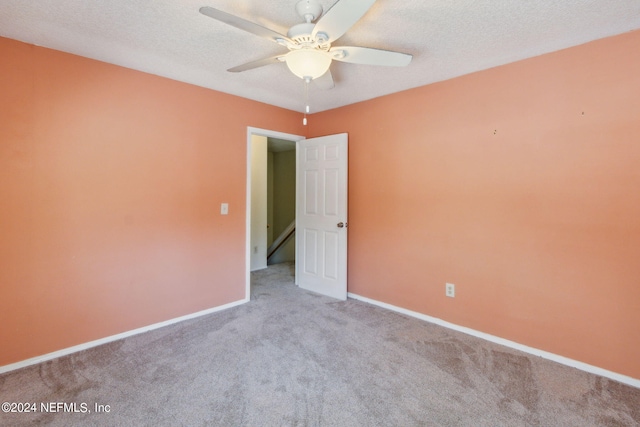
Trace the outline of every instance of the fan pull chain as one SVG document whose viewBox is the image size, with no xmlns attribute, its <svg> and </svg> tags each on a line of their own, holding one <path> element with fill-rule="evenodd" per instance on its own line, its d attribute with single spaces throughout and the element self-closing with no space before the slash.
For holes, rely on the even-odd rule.
<svg viewBox="0 0 640 427">
<path fill-rule="evenodd" d="M 310 111 L 309 102 L 309 84 L 312 78 L 308 77 L 304 77 L 304 96 L 305 108 L 303 120 L 303 125 L 306 126 L 307 124 L 307 115 Z"/>
</svg>

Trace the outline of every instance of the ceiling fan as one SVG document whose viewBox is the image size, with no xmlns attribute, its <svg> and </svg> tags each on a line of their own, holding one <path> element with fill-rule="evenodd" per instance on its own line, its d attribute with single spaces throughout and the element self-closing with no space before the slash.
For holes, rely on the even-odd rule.
<svg viewBox="0 0 640 427">
<path fill-rule="evenodd" d="M 376 0 L 338 0 L 324 15 L 322 5 L 316 0 L 299 0 L 296 5 L 296 11 L 306 21 L 290 28 L 286 36 L 257 24 L 214 8 L 206 6 L 199 9 L 200 13 L 227 24 L 275 42 L 287 48 L 289 52 L 261 59 L 231 68 L 227 71 L 239 72 L 277 63 L 285 62 L 292 73 L 308 83 L 312 80 L 322 88 L 328 89 L 334 87 L 333 78 L 329 69 L 333 60 L 347 63 L 388 66 L 406 66 L 412 61 L 412 55 L 391 51 L 365 47 L 343 46 L 332 47 L 331 44 L 339 38 L 367 12 Z"/>
</svg>

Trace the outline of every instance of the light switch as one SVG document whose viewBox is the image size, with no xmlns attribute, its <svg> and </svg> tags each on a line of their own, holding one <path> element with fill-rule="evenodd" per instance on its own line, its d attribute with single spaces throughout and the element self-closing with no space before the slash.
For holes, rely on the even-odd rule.
<svg viewBox="0 0 640 427">
<path fill-rule="evenodd" d="M 223 203 L 222 202 L 220 211 L 221 215 L 227 215 L 229 210 L 228 203 Z"/>
</svg>

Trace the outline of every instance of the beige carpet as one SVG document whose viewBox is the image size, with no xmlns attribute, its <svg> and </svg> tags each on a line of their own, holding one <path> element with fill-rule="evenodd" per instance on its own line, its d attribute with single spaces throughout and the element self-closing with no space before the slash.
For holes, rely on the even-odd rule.
<svg viewBox="0 0 640 427">
<path fill-rule="evenodd" d="M 38 404 L 36 413 L 0 413 L 1 426 L 39 425 L 136 426 L 572 426 L 640 426 L 640 390 L 357 301 L 340 302 L 303 291 L 292 285 L 292 264 L 281 264 L 253 274 L 251 303 L 133 337 L 0 376 L 0 401 Z M 47 402 L 60 412 L 42 413 L 40 403 Z M 95 413 L 97 403 L 110 411 Z"/>
</svg>

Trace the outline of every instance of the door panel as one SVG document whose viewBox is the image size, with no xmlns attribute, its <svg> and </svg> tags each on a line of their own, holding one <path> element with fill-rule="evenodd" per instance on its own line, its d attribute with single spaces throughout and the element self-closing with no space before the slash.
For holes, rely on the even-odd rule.
<svg viewBox="0 0 640 427">
<path fill-rule="evenodd" d="M 305 201 L 298 205 L 296 220 L 297 268 L 296 280 L 300 287 L 339 299 L 346 300 L 347 288 L 347 185 L 348 143 L 347 133 L 299 141 L 298 146 L 297 184 L 298 200 Z"/>
<path fill-rule="evenodd" d="M 304 273 L 308 275 L 317 275 L 318 272 L 317 267 L 317 248 L 318 234 L 317 230 L 305 229 L 304 232 L 304 243 L 302 246 L 304 249 L 304 257 L 299 259 L 304 260 Z"/>
</svg>

